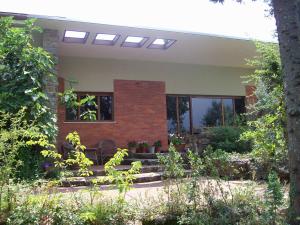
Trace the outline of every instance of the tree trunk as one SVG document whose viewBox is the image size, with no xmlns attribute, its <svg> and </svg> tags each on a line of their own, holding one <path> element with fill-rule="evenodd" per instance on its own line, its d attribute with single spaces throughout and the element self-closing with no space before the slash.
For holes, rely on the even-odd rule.
<svg viewBox="0 0 300 225">
<path fill-rule="evenodd" d="M 286 104 L 287 121 L 288 143 L 289 159 L 290 181 L 290 221 L 292 225 L 300 224 L 300 0 L 272 0 L 277 27 L 281 59 L 283 67 L 285 96 Z"/>
</svg>

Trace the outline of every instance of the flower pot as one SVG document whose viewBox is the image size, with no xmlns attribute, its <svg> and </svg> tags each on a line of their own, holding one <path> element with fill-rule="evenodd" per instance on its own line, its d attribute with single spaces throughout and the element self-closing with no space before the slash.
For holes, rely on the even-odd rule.
<svg viewBox="0 0 300 225">
<path fill-rule="evenodd" d="M 135 147 L 131 147 L 130 149 L 129 147 L 129 152 L 134 153 L 135 153 L 137 152 L 137 148 Z"/>
<path fill-rule="evenodd" d="M 155 147 L 155 151 L 156 153 L 160 153 L 161 149 L 161 147 Z"/>
<path fill-rule="evenodd" d="M 150 154 L 151 153 L 154 154 L 155 152 L 155 146 L 150 146 L 148 150 Z"/>
<path fill-rule="evenodd" d="M 186 144 L 177 144 L 179 145 L 175 145 L 176 150 L 180 152 L 186 151 L 185 150 Z"/>
</svg>

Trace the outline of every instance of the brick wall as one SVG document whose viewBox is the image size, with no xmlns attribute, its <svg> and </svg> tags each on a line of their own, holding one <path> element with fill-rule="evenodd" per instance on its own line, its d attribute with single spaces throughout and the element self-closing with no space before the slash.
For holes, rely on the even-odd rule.
<svg viewBox="0 0 300 225">
<path fill-rule="evenodd" d="M 247 85 L 246 87 L 245 85 L 246 97 L 246 106 L 249 107 L 257 102 L 257 96 L 256 98 L 255 93 L 256 87 L 252 85 Z"/>
<path fill-rule="evenodd" d="M 134 140 L 139 141 L 144 140 L 151 144 L 157 140 L 161 140 L 163 145 L 163 149 L 167 149 L 167 134 L 166 111 L 166 106 L 165 83 L 158 81 L 149 81 L 115 80 L 114 83 L 114 122 L 64 122 L 65 118 L 65 109 L 63 105 L 58 106 L 58 124 L 59 128 L 58 145 L 60 146 L 69 132 L 73 131 L 77 131 L 80 135 L 82 143 L 88 147 L 96 147 L 101 140 L 106 139 L 111 139 L 115 141 L 118 147 L 127 147 L 128 141 Z M 63 78 L 59 78 L 59 90 L 61 93 L 64 89 L 64 82 Z"/>
</svg>

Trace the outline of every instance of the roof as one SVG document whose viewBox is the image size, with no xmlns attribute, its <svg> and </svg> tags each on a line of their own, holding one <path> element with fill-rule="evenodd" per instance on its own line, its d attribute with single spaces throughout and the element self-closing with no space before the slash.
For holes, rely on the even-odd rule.
<svg viewBox="0 0 300 225">
<path fill-rule="evenodd" d="M 59 55 L 64 56 L 68 56 L 94 58 L 108 58 L 126 60 L 133 60 L 152 61 L 191 64 L 236 67 L 246 67 L 245 59 L 252 58 L 256 54 L 254 42 L 248 39 L 239 39 L 231 37 L 220 36 L 208 34 L 154 29 L 146 28 L 120 26 L 94 23 L 82 21 L 73 21 L 67 18 L 57 17 L 49 17 L 37 15 L 14 14 L 8 13 L 0 13 L 5 16 L 10 15 L 23 19 L 29 17 L 37 18 L 37 24 L 45 29 L 57 29 L 59 32 Z M 73 43 L 67 43 L 63 42 L 63 37 L 65 30 L 85 31 L 90 33 L 85 44 Z M 121 37 L 114 46 L 96 45 L 92 44 L 97 33 L 119 34 Z M 135 48 L 121 47 L 121 44 L 128 35 L 137 36 L 149 37 L 147 43 L 141 48 Z M 147 46 L 157 38 L 175 39 L 176 43 L 166 50 L 156 49 L 148 49 Z"/>
</svg>

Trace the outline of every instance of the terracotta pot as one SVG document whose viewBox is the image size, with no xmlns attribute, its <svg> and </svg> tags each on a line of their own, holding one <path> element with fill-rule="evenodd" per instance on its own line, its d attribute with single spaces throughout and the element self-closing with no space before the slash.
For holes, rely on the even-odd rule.
<svg viewBox="0 0 300 225">
<path fill-rule="evenodd" d="M 155 147 L 155 151 L 156 153 L 160 153 L 161 149 L 161 147 Z"/>
<path fill-rule="evenodd" d="M 180 152 L 183 152 L 185 150 L 186 144 L 178 144 L 180 145 L 175 145 L 176 150 Z"/>
</svg>

